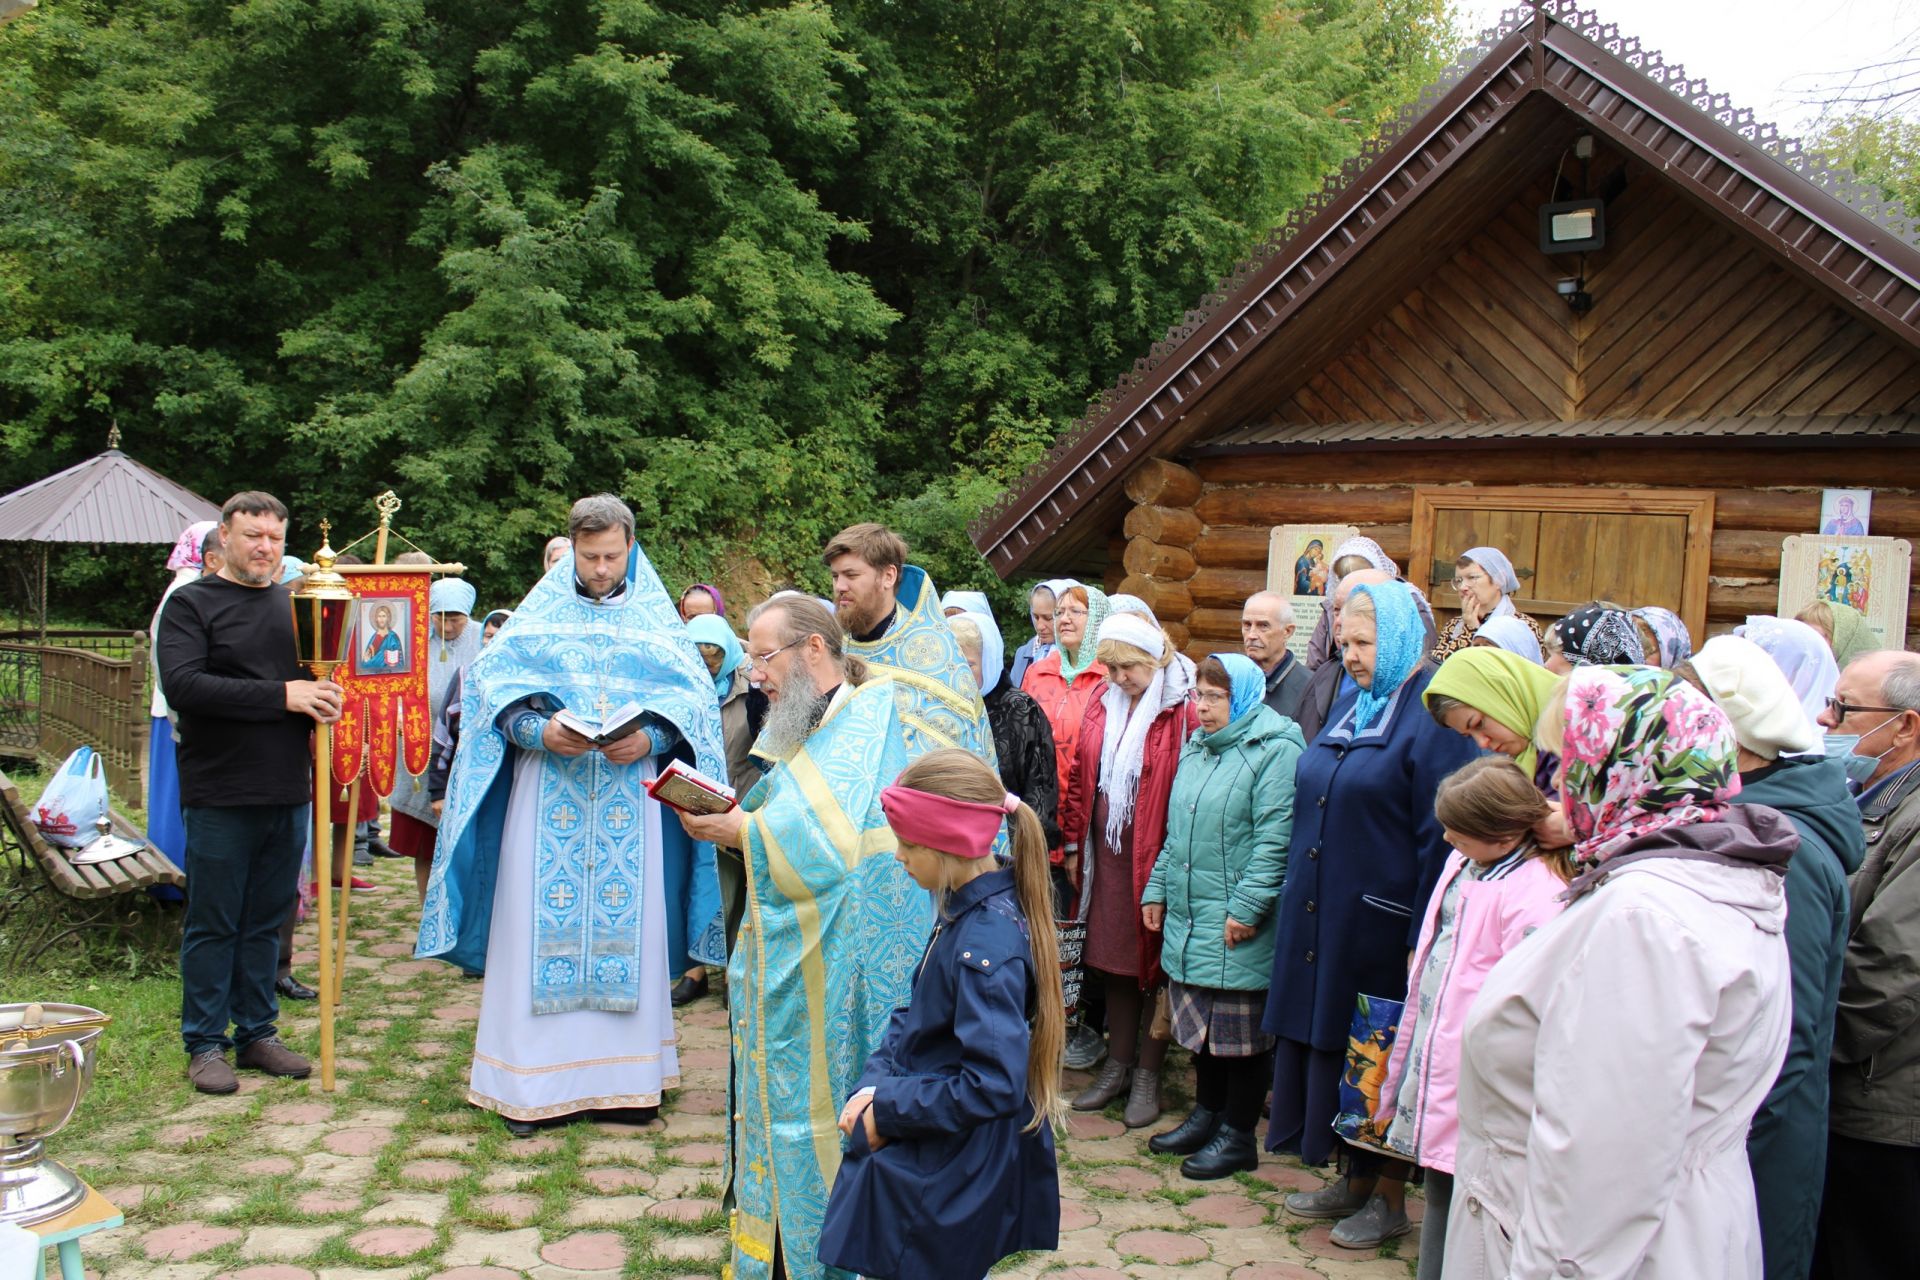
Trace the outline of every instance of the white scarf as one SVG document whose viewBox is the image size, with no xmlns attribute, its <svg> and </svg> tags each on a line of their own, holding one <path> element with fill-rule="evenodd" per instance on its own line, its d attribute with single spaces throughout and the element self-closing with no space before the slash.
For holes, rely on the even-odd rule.
<svg viewBox="0 0 1920 1280">
<path fill-rule="evenodd" d="M 1143 768 L 1144 748 L 1150 726 L 1163 710 L 1185 701 L 1194 690 L 1194 663 L 1177 652 L 1169 666 L 1157 669 L 1150 685 L 1130 708 L 1127 694 L 1110 681 L 1102 697 L 1106 716 L 1101 758 L 1099 791 L 1107 797 L 1108 807 L 1105 834 L 1108 846 L 1117 852 L 1133 813 Z"/>
</svg>

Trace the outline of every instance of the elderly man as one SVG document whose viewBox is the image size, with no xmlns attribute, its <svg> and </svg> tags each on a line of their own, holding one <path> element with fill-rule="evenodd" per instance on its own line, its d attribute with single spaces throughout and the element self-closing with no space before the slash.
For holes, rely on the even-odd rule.
<svg viewBox="0 0 1920 1280">
<path fill-rule="evenodd" d="M 1850 879 L 1850 925 L 1834 1033 L 1827 1167 L 1814 1274 L 1832 1280 L 1909 1276 L 1920 1251 L 1920 959 L 1920 768 L 1920 655 L 1883 650 L 1858 657 L 1843 673 L 1819 721 L 1829 734 L 1829 754 L 1844 754 L 1849 777 L 1863 786 L 1857 799 L 1865 830 L 1866 860 Z"/>
<path fill-rule="evenodd" d="M 916 755 L 935 748 L 958 747 L 973 751 L 991 764 L 995 759 L 989 724 L 978 685 L 945 620 L 934 583 L 922 568 L 907 564 L 908 546 L 891 528 L 866 522 L 843 530 L 826 545 L 821 558 L 832 574 L 836 618 L 848 636 L 848 651 L 892 680 L 910 750 Z"/>
<path fill-rule="evenodd" d="M 158 670 L 179 729 L 179 764 L 188 887 L 181 951 L 182 1025 L 190 1081 L 201 1093 L 232 1094 L 239 1086 L 225 1051 L 237 1047 L 236 1064 L 280 1077 L 305 1078 L 310 1064 L 279 1040 L 274 982 L 277 931 L 294 904 L 311 800 L 310 736 L 315 722 L 332 723 L 340 714 L 343 692 L 337 684 L 301 678 L 289 594 L 277 581 L 284 554 L 288 510 L 271 494 L 244 491 L 226 501 L 219 527 L 226 556 L 220 572 L 182 585 L 159 617 Z"/>
<path fill-rule="evenodd" d="M 878 797 L 909 760 L 893 689 L 850 655 L 835 616 L 804 596 L 781 596 L 759 606 L 749 617 L 750 678 L 770 697 L 770 709 L 755 750 L 771 767 L 738 808 L 722 815 L 680 818 L 688 834 L 719 847 L 723 896 L 745 912 L 730 952 L 728 979 L 734 1052 L 727 1190 L 734 1280 L 841 1278 L 847 1273 L 823 1266 L 816 1257 L 825 1205 L 842 1157 L 837 1115 L 884 1036 L 890 1017 L 910 996 L 912 970 L 924 951 L 930 924 L 927 900 L 891 855 L 895 845 Z"/>
<path fill-rule="evenodd" d="M 516 1137 L 584 1112 L 652 1116 L 663 1090 L 678 1084 L 669 955 L 677 928 L 668 909 L 671 867 L 689 860 L 666 844 L 685 840 L 644 788 L 670 756 L 688 757 L 704 774 L 725 777 L 725 756 L 714 683 L 656 573 L 635 541 L 632 512 L 616 497 L 602 493 L 576 502 L 570 516 L 571 557 L 554 565 L 515 611 L 514 620 L 467 668 L 460 742 L 450 776 L 415 954 L 486 972 L 467 1099 L 502 1116 Z"/>
<path fill-rule="evenodd" d="M 1262 591 L 1248 598 L 1243 608 L 1241 627 L 1243 650 L 1265 673 L 1264 702 L 1282 716 L 1297 721 L 1310 678 L 1309 670 L 1288 650 L 1288 643 L 1297 630 L 1291 600 L 1277 593 Z"/>
</svg>

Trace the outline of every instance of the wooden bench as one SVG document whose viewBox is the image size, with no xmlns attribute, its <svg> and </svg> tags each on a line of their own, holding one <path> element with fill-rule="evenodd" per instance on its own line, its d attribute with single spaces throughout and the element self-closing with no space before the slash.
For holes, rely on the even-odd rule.
<svg viewBox="0 0 1920 1280">
<path fill-rule="evenodd" d="M 113 861 L 75 866 L 64 850 L 46 842 L 11 779 L 0 771 L 0 836 L 8 837 L 36 862 L 55 891 L 74 899 L 101 899 L 137 892 L 159 885 L 185 888 L 185 873 L 158 849 L 144 844 L 138 851 Z M 116 832 L 131 839 L 144 840 L 144 836 L 115 812 L 111 816 Z"/>
</svg>

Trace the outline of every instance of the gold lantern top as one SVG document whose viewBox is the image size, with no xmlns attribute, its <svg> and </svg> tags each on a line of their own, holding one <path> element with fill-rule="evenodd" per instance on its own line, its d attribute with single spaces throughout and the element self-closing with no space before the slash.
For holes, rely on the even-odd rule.
<svg viewBox="0 0 1920 1280">
<path fill-rule="evenodd" d="M 324 543 L 314 555 L 301 587 L 292 596 L 299 660 L 319 679 L 329 679 L 335 669 L 347 661 L 351 645 L 351 619 L 355 596 L 342 575 L 335 568 L 337 555 L 330 545 L 330 522 L 322 519 L 320 526 Z"/>
</svg>

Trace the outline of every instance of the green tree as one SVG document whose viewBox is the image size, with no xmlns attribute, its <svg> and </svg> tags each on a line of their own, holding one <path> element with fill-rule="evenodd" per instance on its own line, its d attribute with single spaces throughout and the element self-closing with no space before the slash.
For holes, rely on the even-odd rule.
<svg viewBox="0 0 1920 1280">
<path fill-rule="evenodd" d="M 1831 166 L 1847 169 L 1862 180 L 1878 188 L 1885 199 L 1901 202 L 1909 217 L 1920 223 L 1920 122 L 1905 117 L 1860 114 L 1828 119 L 1805 143 L 1807 150 L 1823 157 Z"/>
</svg>

